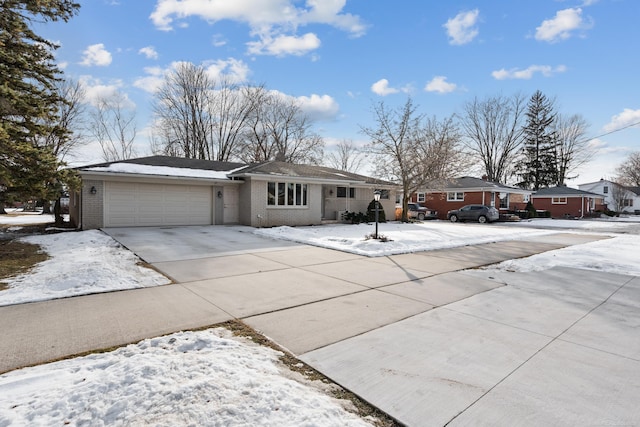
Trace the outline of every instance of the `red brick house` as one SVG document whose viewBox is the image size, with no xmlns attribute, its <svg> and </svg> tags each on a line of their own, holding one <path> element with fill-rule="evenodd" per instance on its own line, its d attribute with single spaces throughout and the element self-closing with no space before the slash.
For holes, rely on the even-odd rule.
<svg viewBox="0 0 640 427">
<path fill-rule="evenodd" d="M 446 219 L 448 211 L 470 204 L 481 204 L 495 207 L 504 213 L 525 209 L 532 191 L 509 186 L 494 182 L 472 177 L 460 177 L 448 181 L 441 185 L 435 185 L 417 192 L 411 196 L 411 201 L 416 202 L 433 210 L 437 210 L 439 219 Z"/>
<path fill-rule="evenodd" d="M 538 210 L 542 210 L 549 211 L 552 218 L 565 218 L 569 217 L 576 218 L 580 218 L 591 215 L 596 211 L 601 211 L 605 209 L 604 196 L 586 191 L 585 191 L 564 186 L 560 187 L 552 187 L 539 190 L 531 196 L 531 200 L 534 207 Z"/>
</svg>

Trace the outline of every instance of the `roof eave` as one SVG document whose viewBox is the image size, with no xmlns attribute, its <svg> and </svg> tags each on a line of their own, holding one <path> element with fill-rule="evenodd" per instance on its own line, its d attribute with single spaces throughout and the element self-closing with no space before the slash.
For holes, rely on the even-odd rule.
<svg viewBox="0 0 640 427">
<path fill-rule="evenodd" d="M 232 183 L 236 182 L 239 183 L 242 181 L 234 181 L 228 178 L 195 177 L 195 176 L 170 175 L 150 174 L 131 173 L 121 172 L 95 171 L 85 170 L 78 170 L 78 173 L 83 177 L 85 176 L 95 178 L 111 178 L 115 177 L 122 178 L 137 178 L 154 179 L 177 180 L 189 180 L 216 183 Z"/>
</svg>

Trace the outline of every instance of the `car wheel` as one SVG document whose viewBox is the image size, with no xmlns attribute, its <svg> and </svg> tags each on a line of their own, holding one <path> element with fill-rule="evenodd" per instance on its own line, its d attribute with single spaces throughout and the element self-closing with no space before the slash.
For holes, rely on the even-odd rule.
<svg viewBox="0 0 640 427">
<path fill-rule="evenodd" d="M 450 218 L 449 218 L 451 222 L 457 222 L 458 220 L 458 219 L 457 215 L 453 214 L 455 215 L 451 215 Z"/>
<path fill-rule="evenodd" d="M 487 217 L 483 215 L 478 218 L 478 222 L 483 224 L 486 223 L 487 223 Z"/>
<path fill-rule="evenodd" d="M 417 219 L 421 221 L 425 219 L 425 218 L 424 214 L 420 213 L 419 215 L 418 213 Z"/>
</svg>

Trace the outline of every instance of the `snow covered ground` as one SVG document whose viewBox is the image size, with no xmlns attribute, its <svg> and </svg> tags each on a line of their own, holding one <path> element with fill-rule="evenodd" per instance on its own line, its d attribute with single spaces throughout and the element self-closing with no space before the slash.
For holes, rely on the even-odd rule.
<svg viewBox="0 0 640 427">
<path fill-rule="evenodd" d="M 22 241 L 39 245 L 48 253 L 51 258 L 39 264 L 30 272 L 11 278 L 1 280 L 7 284 L 8 288 L 0 292 L 0 306 L 19 303 L 38 301 L 110 291 L 155 286 L 170 283 L 169 279 L 154 270 L 141 265 L 138 257 L 101 231 L 91 230 L 79 232 L 71 231 L 53 234 L 35 235 L 21 238 Z"/>
<path fill-rule="evenodd" d="M 255 233 L 265 236 L 319 246 L 367 256 L 384 256 L 430 250 L 516 239 L 554 233 L 558 231 L 530 229 L 519 229 L 490 225 L 451 223 L 447 221 L 430 221 L 421 223 L 408 223 L 391 222 L 379 224 L 379 234 L 391 240 L 387 242 L 364 238 L 374 232 L 375 228 L 373 224 L 344 224 L 303 227 L 280 227 L 256 229 Z"/>
<path fill-rule="evenodd" d="M 349 402 L 330 397 L 327 390 L 330 386 L 320 381 L 310 381 L 288 369 L 278 358 L 279 352 L 231 335 L 226 329 L 219 328 L 196 332 L 183 332 L 142 341 L 108 353 L 96 354 L 14 371 L 0 376 L 0 426 L 136 426 L 147 425 L 172 427 L 179 426 L 371 426 L 370 422 L 344 409 Z"/>
<path fill-rule="evenodd" d="M 277 352 L 233 336 L 223 328 L 196 332 L 183 332 L 147 340 L 113 351 L 17 370 L 0 376 L 0 425 L 144 425 L 173 426 L 177 425 L 360 426 L 369 423 L 344 409 L 344 404 L 328 396 L 325 384 L 317 382 L 312 383 L 289 370 L 279 361 Z M 10 281 L 10 289 L 0 292 L 0 305 L 26 301 L 166 283 L 156 272 L 137 265 L 137 258 L 99 230 L 26 237 L 26 241 L 40 244 L 53 258 L 41 264 L 30 273 Z M 563 227 L 570 227 L 574 233 L 579 224 L 591 233 L 595 232 L 593 221 L 579 221 L 553 222 L 555 230 L 549 230 L 551 222 L 541 223 L 546 229 L 535 229 L 537 221 L 500 225 L 452 224 L 442 221 L 419 224 L 380 223 L 379 232 L 394 241 L 385 243 L 364 239 L 374 230 L 372 225 L 339 225 L 335 226 L 261 229 L 255 232 L 269 236 L 375 256 L 513 239 L 564 231 Z M 606 221 L 608 239 L 553 251 L 488 267 L 501 270 L 528 271 L 559 265 L 640 276 L 640 257 L 637 234 L 623 234 L 632 225 L 621 221 Z M 620 233 L 611 234 L 612 224 Z"/>
</svg>

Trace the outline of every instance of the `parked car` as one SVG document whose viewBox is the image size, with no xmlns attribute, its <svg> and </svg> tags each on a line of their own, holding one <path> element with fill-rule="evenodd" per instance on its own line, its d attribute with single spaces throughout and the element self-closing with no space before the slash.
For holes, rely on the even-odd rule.
<svg viewBox="0 0 640 427">
<path fill-rule="evenodd" d="M 497 221 L 500 217 L 499 212 L 496 208 L 482 205 L 466 205 L 459 209 L 448 211 L 447 217 L 451 222 L 476 221 L 480 223 L 484 223 Z"/>
<path fill-rule="evenodd" d="M 437 219 L 437 211 L 434 211 L 422 206 L 417 203 L 408 203 L 408 218 L 414 218 L 419 220 L 432 219 Z"/>
</svg>

